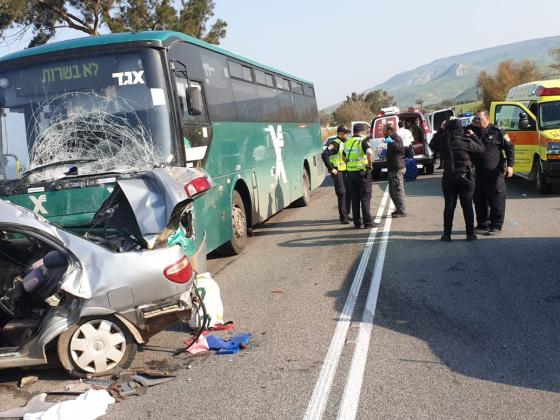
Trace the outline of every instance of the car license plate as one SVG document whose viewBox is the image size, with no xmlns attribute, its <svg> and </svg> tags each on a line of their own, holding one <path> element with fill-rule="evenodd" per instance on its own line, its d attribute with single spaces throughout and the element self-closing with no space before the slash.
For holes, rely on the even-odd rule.
<svg viewBox="0 0 560 420">
<path fill-rule="evenodd" d="M 418 169 L 420 169 L 424 168 L 424 165 L 422 164 L 418 164 L 416 165 Z"/>
<path fill-rule="evenodd" d="M 388 169 L 387 168 L 383 168 L 382 167 L 381 172 L 388 172 Z"/>
</svg>

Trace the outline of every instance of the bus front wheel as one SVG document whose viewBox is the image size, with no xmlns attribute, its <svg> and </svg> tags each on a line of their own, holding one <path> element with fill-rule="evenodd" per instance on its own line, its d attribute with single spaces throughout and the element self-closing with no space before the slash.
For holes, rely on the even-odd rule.
<svg viewBox="0 0 560 420">
<path fill-rule="evenodd" d="M 238 191 L 234 190 L 232 197 L 231 219 L 232 227 L 232 232 L 231 239 L 222 247 L 226 254 L 231 255 L 237 255 L 241 254 L 245 247 L 247 239 L 247 219 L 244 202 Z"/>
</svg>

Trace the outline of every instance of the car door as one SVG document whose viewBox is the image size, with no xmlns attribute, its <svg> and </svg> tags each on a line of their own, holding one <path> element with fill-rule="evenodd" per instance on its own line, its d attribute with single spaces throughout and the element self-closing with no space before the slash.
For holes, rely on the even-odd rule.
<svg viewBox="0 0 560 420">
<path fill-rule="evenodd" d="M 438 131 L 441 127 L 442 123 L 447 120 L 448 120 L 455 115 L 454 109 L 442 109 L 432 112 L 429 119 L 431 129 L 434 133 Z"/>
<path fill-rule="evenodd" d="M 514 171 L 528 177 L 531 172 L 535 155 L 540 155 L 539 138 L 535 115 L 527 108 L 522 104 L 514 102 L 495 102 L 491 104 L 490 117 L 490 121 L 495 125 L 503 129 L 508 135 L 510 141 L 514 144 L 515 150 L 515 158 Z M 527 115 L 529 124 L 525 126 L 521 123 L 523 114 Z"/>
</svg>

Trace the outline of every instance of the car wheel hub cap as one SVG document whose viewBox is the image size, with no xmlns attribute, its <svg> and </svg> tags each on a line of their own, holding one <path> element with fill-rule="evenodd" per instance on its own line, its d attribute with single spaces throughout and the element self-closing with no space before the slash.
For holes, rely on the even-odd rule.
<svg viewBox="0 0 560 420">
<path fill-rule="evenodd" d="M 81 325 L 74 334 L 70 342 L 70 354 L 73 361 L 81 370 L 91 373 L 100 373 L 108 371 L 114 368 L 123 359 L 126 349 L 126 339 L 124 334 L 120 327 L 114 323 L 108 320 L 92 320 Z"/>
</svg>

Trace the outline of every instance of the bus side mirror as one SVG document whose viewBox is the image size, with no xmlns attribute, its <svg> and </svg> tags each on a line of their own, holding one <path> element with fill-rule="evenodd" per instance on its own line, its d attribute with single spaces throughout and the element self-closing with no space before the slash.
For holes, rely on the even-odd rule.
<svg viewBox="0 0 560 420">
<path fill-rule="evenodd" d="M 201 89 L 196 87 L 188 87 L 189 101 L 189 111 L 188 109 L 190 115 L 201 115 L 203 112 L 203 101 Z"/>
</svg>

